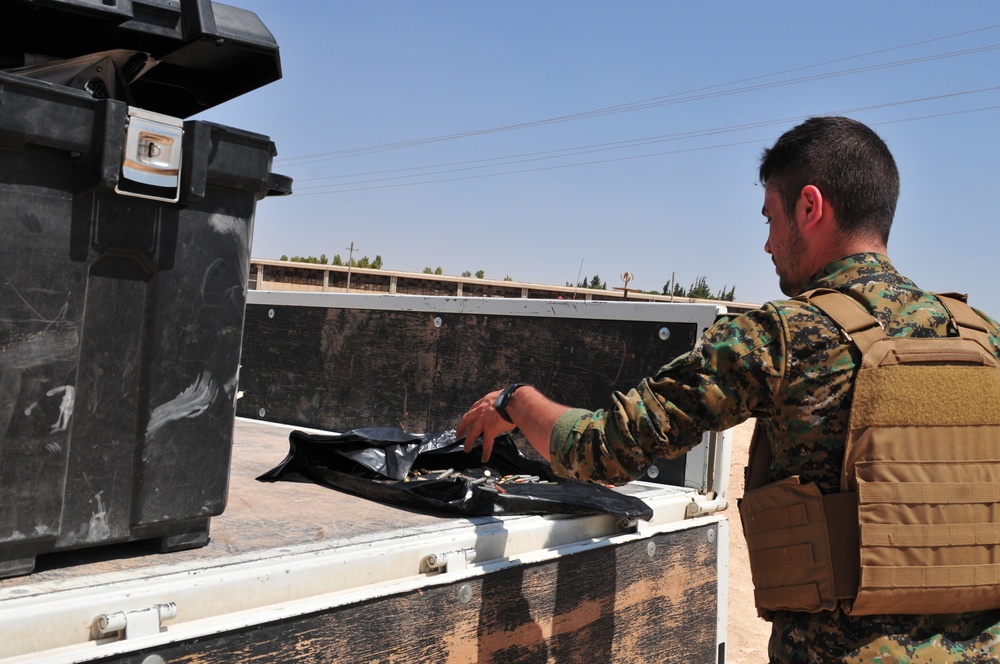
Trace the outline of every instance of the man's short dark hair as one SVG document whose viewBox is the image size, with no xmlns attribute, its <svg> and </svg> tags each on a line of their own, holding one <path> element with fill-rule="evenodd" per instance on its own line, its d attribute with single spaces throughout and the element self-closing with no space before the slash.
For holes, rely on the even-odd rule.
<svg viewBox="0 0 1000 664">
<path fill-rule="evenodd" d="M 813 117 L 782 135 L 773 146 L 764 150 L 761 157 L 759 177 L 761 183 L 770 184 L 778 193 L 788 215 L 793 214 L 797 200 L 803 188 L 810 184 L 816 186 L 833 208 L 841 232 L 846 236 L 875 236 L 887 243 L 899 193 L 899 174 L 893 157 L 887 146 L 875 132 L 864 124 L 845 117 Z"/>
</svg>

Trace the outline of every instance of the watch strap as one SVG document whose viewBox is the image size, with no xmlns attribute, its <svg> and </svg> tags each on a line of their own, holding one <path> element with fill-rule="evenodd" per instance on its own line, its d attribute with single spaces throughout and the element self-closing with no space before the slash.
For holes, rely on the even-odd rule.
<svg viewBox="0 0 1000 664">
<path fill-rule="evenodd" d="M 507 422 L 513 424 L 513 422 L 506 409 L 515 391 L 521 387 L 525 386 L 525 383 L 513 383 L 505 387 L 498 396 L 494 404 L 494 408 L 499 415 Z"/>
</svg>

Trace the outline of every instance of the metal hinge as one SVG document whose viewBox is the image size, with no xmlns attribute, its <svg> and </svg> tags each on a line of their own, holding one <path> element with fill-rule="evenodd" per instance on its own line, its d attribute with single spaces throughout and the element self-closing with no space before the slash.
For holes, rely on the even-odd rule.
<svg viewBox="0 0 1000 664">
<path fill-rule="evenodd" d="M 183 138 L 183 121 L 177 118 L 130 107 L 126 128 L 125 144 L 119 181 L 115 188 L 116 193 L 137 197 L 176 203 L 179 199 Z"/>
<path fill-rule="evenodd" d="M 99 615 L 94 622 L 97 632 L 104 636 L 108 636 L 118 632 L 120 639 L 127 639 L 158 634 L 161 630 L 163 621 L 175 618 L 178 612 L 174 602 L 159 604 L 143 609 L 124 612 L 118 612 Z"/>
</svg>

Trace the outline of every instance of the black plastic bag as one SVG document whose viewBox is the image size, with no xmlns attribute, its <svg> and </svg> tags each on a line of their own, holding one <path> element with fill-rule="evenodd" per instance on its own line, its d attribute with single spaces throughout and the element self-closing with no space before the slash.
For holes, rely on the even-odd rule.
<svg viewBox="0 0 1000 664">
<path fill-rule="evenodd" d="M 464 438 L 456 438 L 453 431 L 434 434 L 410 434 L 395 428 L 359 428 L 340 434 L 321 435 L 295 431 L 290 433 L 290 453 L 278 466 L 257 478 L 261 481 L 310 481 L 377 501 L 427 512 L 464 516 L 490 516 L 508 514 L 605 514 L 649 520 L 653 514 L 651 508 L 639 498 L 617 492 L 601 485 L 556 477 L 548 464 L 524 456 L 508 433 L 497 437 L 489 463 L 482 464 L 481 439 L 477 440 L 471 452 L 464 453 Z"/>
</svg>

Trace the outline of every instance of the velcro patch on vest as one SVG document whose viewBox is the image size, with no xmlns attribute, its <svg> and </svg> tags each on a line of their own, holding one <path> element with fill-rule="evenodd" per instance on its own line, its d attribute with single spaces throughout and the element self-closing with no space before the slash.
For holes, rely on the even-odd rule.
<svg viewBox="0 0 1000 664">
<path fill-rule="evenodd" d="M 860 370 L 855 383 L 855 392 L 852 402 L 851 427 L 856 429 L 883 426 L 969 426 L 1000 425 L 1000 402 L 983 396 L 1000 393 L 1000 372 L 991 367 L 959 366 L 909 366 L 901 365 Z"/>
</svg>

